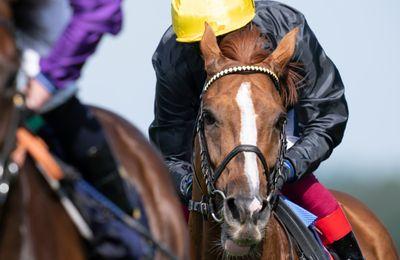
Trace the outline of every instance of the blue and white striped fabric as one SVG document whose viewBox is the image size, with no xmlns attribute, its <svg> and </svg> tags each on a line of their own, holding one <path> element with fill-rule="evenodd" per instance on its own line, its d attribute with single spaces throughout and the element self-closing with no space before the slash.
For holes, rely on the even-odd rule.
<svg viewBox="0 0 400 260">
<path fill-rule="evenodd" d="M 314 223 L 317 218 L 316 216 L 303 208 L 284 197 L 282 197 L 282 199 L 286 205 L 290 207 L 290 208 L 302 221 L 305 226 L 309 227 Z"/>
</svg>

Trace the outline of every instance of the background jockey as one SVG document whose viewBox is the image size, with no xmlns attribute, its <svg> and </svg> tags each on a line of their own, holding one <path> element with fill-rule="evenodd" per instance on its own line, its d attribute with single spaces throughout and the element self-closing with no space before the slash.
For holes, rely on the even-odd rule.
<svg viewBox="0 0 400 260">
<path fill-rule="evenodd" d="M 342 139 L 348 118 L 348 112 L 342 80 L 335 66 L 322 49 L 302 14 L 295 9 L 274 1 L 256 1 L 254 6 L 253 0 L 217 0 L 212 2 L 216 5 L 211 8 L 202 0 L 173 0 L 172 6 L 173 24 L 163 36 L 153 57 L 153 63 L 157 78 L 155 105 L 155 118 L 149 129 L 150 138 L 163 154 L 182 200 L 187 203 L 191 195 L 192 171 L 191 162 L 193 133 L 200 102 L 199 98 L 206 79 L 206 74 L 198 43 L 203 36 L 205 20 L 210 25 L 218 37 L 238 29 L 251 22 L 259 26 L 262 32 L 272 41 L 273 47 L 294 27 L 300 27 L 296 48 L 295 59 L 303 64 L 307 78 L 307 86 L 298 89 L 299 102 L 288 111 L 288 124 L 286 129 L 289 147 L 286 153 L 285 168 L 284 172 L 287 183 L 282 192 L 291 199 L 317 216 L 316 226 L 323 234 L 324 243 L 328 245 L 343 259 L 363 259 L 349 223 L 335 198 L 315 177 L 313 173 L 323 160 L 327 159 Z"/>
<path fill-rule="evenodd" d="M 15 2 L 15 22 L 17 26 L 17 41 L 23 52 L 23 58 L 19 80 L 19 85 L 24 85 L 26 93 L 26 103 L 29 108 L 42 114 L 45 121 L 61 145 L 66 160 L 79 170 L 89 182 L 126 212 L 130 213 L 131 209 L 126 197 L 122 180 L 119 174 L 117 164 L 112 155 L 101 126 L 86 107 L 82 105 L 76 96 L 77 89 L 75 83 L 80 77 L 82 68 L 88 59 L 95 51 L 104 34 L 109 33 L 115 35 L 120 32 L 122 23 L 121 0 L 57 0 L 23 0 Z"/>
</svg>

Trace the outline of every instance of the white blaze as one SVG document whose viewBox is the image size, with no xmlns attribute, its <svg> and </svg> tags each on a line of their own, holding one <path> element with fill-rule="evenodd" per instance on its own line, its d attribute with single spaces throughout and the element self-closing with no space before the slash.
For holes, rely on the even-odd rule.
<svg viewBox="0 0 400 260">
<path fill-rule="evenodd" d="M 248 81 L 241 84 L 236 97 L 236 101 L 240 109 L 241 115 L 241 123 L 240 140 L 241 144 L 257 146 L 257 138 L 256 115 L 253 103 L 251 96 L 251 85 Z M 245 160 L 244 163 L 244 171 L 247 177 L 249 183 L 251 195 L 255 196 L 258 192 L 259 188 L 259 174 L 256 154 L 248 152 L 245 152 L 244 155 Z"/>
</svg>

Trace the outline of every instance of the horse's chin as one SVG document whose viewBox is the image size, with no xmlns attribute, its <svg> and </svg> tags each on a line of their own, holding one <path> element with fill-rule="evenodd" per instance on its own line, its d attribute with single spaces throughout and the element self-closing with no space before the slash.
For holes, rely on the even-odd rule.
<svg viewBox="0 0 400 260">
<path fill-rule="evenodd" d="M 226 232 L 222 231 L 221 244 L 224 251 L 227 255 L 236 257 L 240 257 L 247 256 L 251 255 L 254 250 L 256 249 L 257 245 L 258 244 L 244 244 L 239 241 L 237 241 L 231 237 Z"/>
<path fill-rule="evenodd" d="M 223 243 L 224 250 L 230 255 L 233 256 L 245 256 L 249 254 L 252 248 L 250 247 L 252 246 L 241 246 L 237 244 L 232 240 L 230 239 L 226 239 Z"/>
</svg>

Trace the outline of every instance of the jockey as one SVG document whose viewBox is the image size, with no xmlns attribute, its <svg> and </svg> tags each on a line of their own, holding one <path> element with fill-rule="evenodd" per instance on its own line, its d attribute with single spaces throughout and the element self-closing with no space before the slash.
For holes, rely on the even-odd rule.
<svg viewBox="0 0 400 260">
<path fill-rule="evenodd" d="M 76 82 L 79 78 L 83 67 L 88 59 L 95 51 L 104 34 L 108 33 L 114 35 L 120 32 L 122 23 L 121 0 L 26 0 L 14 6 L 17 42 L 22 52 L 22 62 L 18 85 L 26 90 L 26 107 L 40 114 L 62 147 L 64 158 L 82 173 L 83 177 L 118 206 L 127 213 L 131 213 L 131 206 L 127 199 L 122 179 L 119 174 L 117 163 L 113 157 L 100 123 L 80 101 L 76 96 L 77 91 Z"/>
<path fill-rule="evenodd" d="M 316 178 L 313 173 L 323 161 L 329 157 L 333 150 L 342 140 L 348 117 L 348 109 L 344 94 L 344 87 L 338 71 L 335 66 L 325 53 L 308 25 L 304 16 L 298 11 L 286 5 L 273 1 L 263 0 L 259 1 L 247 0 L 220 0 L 212 1 L 215 6 L 208 8 L 205 0 L 173 0 L 172 6 L 173 26 L 168 29 L 162 38 L 153 57 L 153 63 L 157 78 L 155 104 L 155 118 L 149 128 L 149 134 L 152 141 L 162 152 L 182 201 L 187 203 L 191 196 L 192 170 L 191 162 L 193 134 L 200 102 L 200 95 L 206 80 L 206 74 L 198 43 L 201 39 L 204 32 L 204 22 L 210 24 L 216 35 L 221 37 L 250 23 L 254 23 L 275 45 L 293 28 L 299 27 L 300 31 L 297 40 L 295 56 L 296 60 L 302 63 L 307 77 L 307 86 L 298 90 L 299 102 L 288 111 L 288 124 L 286 130 L 289 148 L 286 153 L 284 166 L 285 184 L 282 191 L 288 198 L 305 208 L 318 217 L 315 225 L 321 233 L 325 244 L 336 252 L 341 259 L 362 259 L 362 255 L 349 223 L 336 199 Z"/>
</svg>

